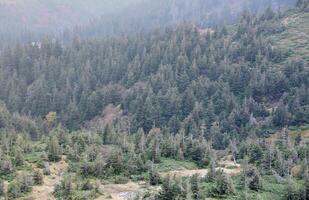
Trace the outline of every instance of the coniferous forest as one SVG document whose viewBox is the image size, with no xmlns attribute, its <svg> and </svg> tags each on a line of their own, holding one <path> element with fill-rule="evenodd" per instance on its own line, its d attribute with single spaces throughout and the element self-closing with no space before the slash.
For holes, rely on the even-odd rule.
<svg viewBox="0 0 309 200">
<path fill-rule="evenodd" d="M 0 26 L 12 23 L 13 29 L 0 29 L 0 114 L 0 199 L 48 199 L 71 200 L 93 199 L 180 200 L 224 199 L 231 200 L 309 200 L 309 4 L 309 0 L 276 0 L 265 6 L 265 2 L 253 1 L 245 7 L 240 0 L 234 2 L 196 1 L 190 5 L 189 1 L 131 1 L 114 9 L 114 14 L 103 15 L 87 23 L 57 30 L 51 25 L 42 31 L 35 32 L 39 26 L 23 32 L 13 22 L 0 20 Z M 73 3 L 73 9 L 84 15 L 96 8 Z M 7 11 L 19 5 L 18 1 L 9 3 L 0 1 L 0 10 Z M 67 10 L 65 14 L 76 23 L 77 17 Z M 47 8 L 58 8 L 56 1 L 47 5 Z M 44 6 L 33 1 L 39 11 Z M 5 17 L 19 15 L 14 11 Z"/>
</svg>

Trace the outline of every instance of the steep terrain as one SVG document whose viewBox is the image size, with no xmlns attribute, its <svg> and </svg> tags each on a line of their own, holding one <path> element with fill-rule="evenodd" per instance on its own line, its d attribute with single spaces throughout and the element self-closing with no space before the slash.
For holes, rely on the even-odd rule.
<svg viewBox="0 0 309 200">
<path fill-rule="evenodd" d="M 44 38 L 48 35 L 52 35 L 52 36 L 60 34 L 65 29 L 71 29 L 77 25 L 86 25 L 90 20 L 104 15 L 108 15 L 116 12 L 120 12 L 121 10 L 129 5 L 134 5 L 141 0 L 125 0 L 127 1 L 115 0 L 111 1 L 107 0 L 88 0 L 86 1 L 80 0 L 26 0 L 28 1 L 19 0 L 0 0 L 0 24 L 1 28 L 0 33 L 0 41 L 6 44 L 10 42 L 21 41 L 31 41 Z"/>
<path fill-rule="evenodd" d="M 183 23 L 195 23 L 204 26 L 235 22 L 241 12 L 245 9 L 255 12 L 264 11 L 266 7 L 271 6 L 275 9 L 279 8 L 284 9 L 294 4 L 296 0 L 274 0 L 270 1 L 266 0 L 261 1 L 257 0 L 250 1 L 242 0 L 233 1 L 227 0 L 195 0 L 191 1 L 183 0 L 161 0 L 157 1 L 149 0 L 124 0 L 126 1 L 116 0 L 111 1 L 105 0 L 93 0 L 85 1 L 79 0 L 75 1 L 71 0 L 53 0 L 49 1 L 39 0 L 0 0 L 0 25 L 2 28 L 0 31 L 0 41 L 2 41 L 2 45 L 15 41 L 27 41 L 40 40 L 48 35 L 53 37 L 61 35 L 62 31 L 65 29 L 71 30 L 64 33 L 66 41 L 69 33 L 76 37 L 76 33 L 86 38 L 93 37 L 111 36 L 148 31 L 161 27 Z"/>
<path fill-rule="evenodd" d="M 191 16 L 195 24 L 185 23 L 144 33 L 101 39 L 84 39 L 77 37 L 65 44 L 56 39 L 46 39 L 40 42 L 14 44 L 0 52 L 0 199 L 92 199 L 103 200 L 144 199 L 169 200 L 212 199 L 241 200 L 245 199 L 300 200 L 309 200 L 309 151 L 308 134 L 309 116 L 308 23 L 308 16 L 305 9 L 309 4 L 309 0 L 300 0 L 300 6 L 286 12 L 278 12 L 269 8 L 257 15 L 245 11 L 235 25 L 206 28 L 195 19 L 196 15 L 180 11 L 182 1 L 171 1 L 173 6 L 167 9 L 169 14 L 159 20 L 168 19 L 165 25 L 183 22 L 184 16 Z M 197 8 L 187 3 L 183 8 Z M 6 6 L 17 5 L 13 1 Z M 238 0 L 229 7 L 237 6 Z"/>
<path fill-rule="evenodd" d="M 53 200 L 57 199 L 53 196 L 54 189 L 56 185 L 60 184 L 65 172 L 67 169 L 67 164 L 63 158 L 61 161 L 55 163 L 51 163 L 50 168 L 51 174 L 47 176 L 45 176 L 43 180 L 43 184 L 38 186 L 33 187 L 33 188 L 32 192 L 26 197 L 35 200 L 39 200 L 44 199 L 49 200 Z"/>
<path fill-rule="evenodd" d="M 298 58 L 302 58 L 309 62 L 309 47 L 308 43 L 309 39 L 309 12 L 297 12 L 295 13 L 291 12 L 284 18 L 283 18 L 281 23 L 285 26 L 286 30 L 285 30 L 281 33 L 278 35 L 273 36 L 274 44 L 276 47 L 286 51 L 288 51 L 289 55 L 292 57 Z"/>
<path fill-rule="evenodd" d="M 236 22 L 243 11 L 247 10 L 253 13 L 262 13 L 267 7 L 271 7 L 276 10 L 279 9 L 284 10 L 295 5 L 296 0 L 254 0 L 250 1 L 244 0 L 193 0 L 189 1 L 185 0 L 145 0 L 138 4 L 127 7 L 123 12 L 108 16 L 104 16 L 92 21 L 89 26 L 80 27 L 80 34 L 86 37 L 97 37 L 103 35 L 116 35 L 129 33 L 150 31 L 159 28 L 185 23 L 192 23 L 202 27 L 214 26 L 220 24 L 228 24 Z"/>
</svg>

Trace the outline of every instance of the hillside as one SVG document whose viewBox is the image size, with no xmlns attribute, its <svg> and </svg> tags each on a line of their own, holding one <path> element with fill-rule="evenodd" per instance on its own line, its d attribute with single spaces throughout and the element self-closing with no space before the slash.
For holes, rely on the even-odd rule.
<svg viewBox="0 0 309 200">
<path fill-rule="evenodd" d="M 197 136 L 202 128 L 207 126 L 204 133 L 208 138 L 212 138 L 216 148 L 226 148 L 231 137 L 247 138 L 249 130 L 258 130 L 256 134 L 266 136 L 275 130 L 287 126 L 303 125 L 308 123 L 308 79 L 307 62 L 301 58 L 297 60 L 287 54 L 284 49 L 274 48 L 271 36 L 283 34 L 289 30 L 280 22 L 285 19 L 279 14 L 269 9 L 259 17 L 245 13 L 238 24 L 231 29 L 222 27 L 202 35 L 193 25 L 182 25 L 175 29 L 167 28 L 152 33 L 111 39 L 80 41 L 76 40 L 66 47 L 55 41 L 46 41 L 39 45 L 24 45 L 4 51 L 0 59 L 0 82 L 2 87 L 0 97 L 6 104 L 10 111 L 31 115 L 43 119 L 51 112 L 57 112 L 57 120 L 70 130 L 77 130 L 91 121 L 100 119 L 103 110 L 110 104 L 122 107 L 126 122 L 120 126 L 135 133 L 141 127 L 147 132 L 155 126 L 177 134 L 182 129 Z M 279 64 L 283 70 L 276 69 Z"/>
<path fill-rule="evenodd" d="M 290 56 L 292 57 L 305 59 L 308 63 L 309 59 L 309 48 L 308 44 L 309 38 L 309 26 L 308 28 L 309 20 L 309 12 L 292 12 L 287 15 L 287 16 L 283 18 L 281 23 L 285 26 L 286 30 L 281 33 L 277 35 L 273 36 L 274 44 L 277 47 L 286 51 L 288 51 Z"/>
<path fill-rule="evenodd" d="M 185 23 L 192 23 L 201 27 L 205 27 L 235 23 L 239 18 L 241 14 L 245 9 L 253 13 L 262 13 L 266 8 L 270 7 L 276 10 L 278 9 L 285 10 L 295 5 L 296 0 L 254 0 L 250 1 L 244 0 L 193 0 L 189 1 L 185 0 L 159 0 L 155 1 L 147 0 L 138 4 L 128 7 L 120 13 L 118 13 L 93 20 L 88 26 L 80 27 L 80 34 L 86 37 L 96 37 L 104 35 L 116 35 L 128 33 L 151 31 L 155 29 Z"/>
<path fill-rule="evenodd" d="M 202 0 L 190 1 L 176 0 L 160 6 L 160 1 L 143 2 L 139 5 L 153 5 L 154 10 L 148 10 L 148 17 L 159 9 L 163 14 L 161 18 L 151 17 L 135 24 L 136 32 L 146 22 L 151 22 L 149 29 L 135 34 L 128 33 L 123 35 L 110 32 L 113 37 L 108 37 L 98 30 L 100 36 L 80 35 L 83 31 L 75 33 L 74 39 L 65 41 L 55 38 L 28 42 L 9 43 L 8 47 L 0 50 L 0 200 L 52 199 L 57 200 L 215 200 L 309 200 L 309 104 L 308 31 L 309 0 L 299 0 L 296 7 L 287 11 L 255 8 L 253 13 L 246 11 L 241 14 L 238 21 L 230 25 L 219 25 L 204 28 L 210 21 L 198 17 L 192 10 L 203 10 L 206 4 L 193 4 Z M 213 1 L 209 1 L 207 13 L 215 13 L 223 7 Z M 115 21 L 110 25 L 126 29 L 124 17 L 118 25 Z M 251 1 L 252 5 L 265 7 L 265 1 Z M 18 1 L 5 2 L 6 7 L 20 5 Z M 231 1 L 228 7 L 238 7 L 242 1 Z M 275 5 L 291 1 L 277 0 L 269 2 Z M 51 9 L 60 4 L 56 0 L 52 6 L 48 4 L 46 8 Z M 143 12 L 136 12 L 132 16 L 144 16 Z M 184 22 L 186 17 L 190 17 L 191 23 Z M 52 1 L 36 1 L 44 4 Z M 19 17 L 12 12 L 12 16 Z M 74 18 L 74 14 L 67 14 Z"/>
<path fill-rule="evenodd" d="M 30 41 L 40 39 L 47 36 L 54 36 L 60 34 L 65 29 L 71 29 L 78 25 L 85 25 L 91 20 L 100 16 L 122 11 L 122 9 L 129 5 L 133 5 L 141 0 L 125 0 L 127 1 L 115 0 L 111 1 L 107 0 L 89 0 L 85 1 L 81 0 L 26 0 L 28 1 L 20 0 L 0 0 L 0 26 L 2 27 L 0 31 L 0 41 L 6 44 L 10 42 L 21 41 Z"/>
<path fill-rule="evenodd" d="M 235 1 L 223 0 L 216 1 L 212 0 L 194 0 L 189 3 L 185 0 L 161 0 L 157 1 L 149 0 L 115 0 L 111 1 L 105 0 L 93 0 L 85 1 L 79 0 L 75 1 L 71 0 L 51 0 L 47 1 L 41 0 L 0 0 L 0 25 L 2 28 L 0 31 L 0 45 L 4 46 L 8 43 L 19 41 L 28 41 L 40 40 L 46 36 L 59 38 L 64 33 L 64 41 L 67 41 L 68 34 L 74 36 L 79 35 L 85 38 L 94 37 L 113 36 L 139 32 L 151 31 L 157 28 L 184 23 L 195 23 L 204 26 L 235 22 L 243 10 L 247 9 L 253 12 L 260 12 L 270 6 L 277 10 L 278 8 L 285 9 L 295 4 L 295 0 L 254 0 L 252 1 L 240 0 Z"/>
</svg>

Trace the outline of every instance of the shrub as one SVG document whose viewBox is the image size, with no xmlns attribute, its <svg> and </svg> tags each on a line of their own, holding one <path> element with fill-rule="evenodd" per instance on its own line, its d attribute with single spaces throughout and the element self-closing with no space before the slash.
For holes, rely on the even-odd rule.
<svg viewBox="0 0 309 200">
<path fill-rule="evenodd" d="M 20 184 L 16 181 L 14 181 L 10 183 L 8 187 L 8 197 L 11 198 L 16 198 L 21 196 L 21 188 Z"/>
<path fill-rule="evenodd" d="M 155 186 L 155 185 L 159 185 L 161 183 L 161 179 L 159 173 L 157 171 L 151 170 L 149 177 L 149 181 L 150 185 Z"/>
<path fill-rule="evenodd" d="M 262 180 L 259 172 L 256 167 L 252 166 L 250 166 L 246 171 L 245 173 L 246 179 L 249 189 L 256 191 L 260 190 L 261 188 L 262 190 Z"/>
<path fill-rule="evenodd" d="M 234 194 L 235 191 L 233 183 L 231 179 L 228 175 L 223 172 L 223 170 L 218 170 L 216 174 L 215 186 L 212 190 L 211 193 L 215 196 L 222 196 L 227 195 Z"/>
<path fill-rule="evenodd" d="M 303 190 L 296 184 L 291 180 L 290 179 L 287 185 L 285 190 L 284 197 L 283 199 L 286 200 L 300 200 L 305 199 L 305 195 Z"/>
<path fill-rule="evenodd" d="M 61 182 L 61 183 L 56 186 L 54 191 L 54 195 L 57 197 L 61 198 L 62 199 L 71 199 L 69 198 L 72 194 L 73 190 L 72 178 L 69 176 L 65 176 Z"/>
<path fill-rule="evenodd" d="M 128 183 L 129 179 L 127 177 L 121 176 L 115 176 L 114 181 L 115 184 L 124 184 Z"/>
<path fill-rule="evenodd" d="M 33 183 L 33 179 L 31 175 L 27 173 L 22 173 L 24 174 L 19 175 L 14 181 L 9 184 L 8 191 L 8 197 L 11 198 L 16 198 L 22 196 L 22 194 L 30 192 L 32 189 Z"/>
<path fill-rule="evenodd" d="M 35 185 L 39 185 L 43 184 L 43 175 L 40 171 L 36 170 L 33 175 L 33 180 Z"/>
<path fill-rule="evenodd" d="M 26 193 L 31 191 L 32 190 L 33 182 L 34 184 L 33 180 L 33 176 L 31 174 L 27 173 L 24 173 L 20 175 L 17 178 L 17 182 L 19 183 L 21 188 L 20 188 L 22 193 Z"/>
<path fill-rule="evenodd" d="M 10 158 L 5 158 L 1 160 L 0 165 L 0 174 L 9 174 L 13 172 L 14 170 L 14 168 Z"/>
<path fill-rule="evenodd" d="M 4 189 L 4 181 L 0 179 L 0 196 L 3 196 L 5 192 Z"/>
</svg>

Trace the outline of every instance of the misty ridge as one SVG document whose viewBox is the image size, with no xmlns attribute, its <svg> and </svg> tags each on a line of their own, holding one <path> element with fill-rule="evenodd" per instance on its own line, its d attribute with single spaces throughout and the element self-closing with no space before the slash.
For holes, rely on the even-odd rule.
<svg viewBox="0 0 309 200">
<path fill-rule="evenodd" d="M 46 36 L 62 38 L 66 39 L 73 35 L 78 35 L 85 38 L 94 37 L 111 36 L 148 31 L 158 28 L 184 23 L 192 23 L 202 27 L 214 26 L 221 24 L 228 24 L 236 21 L 242 12 L 246 10 L 256 13 L 263 11 L 268 7 L 283 10 L 295 4 L 295 0 L 189 0 L 111 0 L 90 0 L 86 1 L 78 0 L 9 0 L 0 0 L 0 41 L 8 42 L 19 41 L 31 41 L 39 39 Z"/>
</svg>

